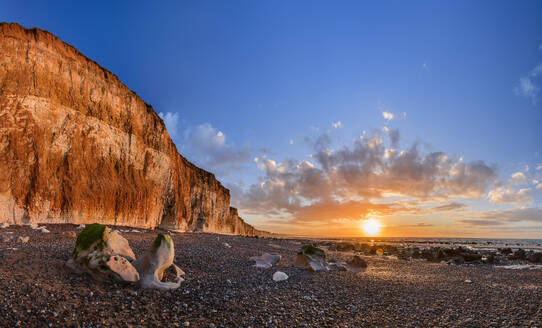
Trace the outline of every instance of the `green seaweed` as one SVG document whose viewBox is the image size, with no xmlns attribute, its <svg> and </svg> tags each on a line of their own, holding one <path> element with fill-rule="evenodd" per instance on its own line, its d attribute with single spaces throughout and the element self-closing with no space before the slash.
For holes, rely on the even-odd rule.
<svg viewBox="0 0 542 328">
<path fill-rule="evenodd" d="M 313 255 L 313 254 L 321 256 L 325 258 L 325 251 L 317 247 L 313 244 L 306 244 L 308 245 L 303 245 L 301 248 L 302 253 L 303 253 L 307 255 Z"/>
<path fill-rule="evenodd" d="M 171 237 L 169 234 L 165 234 L 159 233 L 161 234 L 158 234 L 153 243 L 152 248 L 155 251 L 159 248 L 163 241 L 169 249 L 170 247 L 171 249 L 172 241 Z"/>
<path fill-rule="evenodd" d="M 103 234 L 107 226 L 96 223 L 93 224 L 85 226 L 87 227 L 78 235 L 76 242 L 76 249 L 80 249 L 84 250 L 89 249 L 92 244 L 103 239 Z M 96 245 L 96 248 L 104 246 L 102 245 Z M 75 250 L 74 253 L 75 255 Z"/>
</svg>

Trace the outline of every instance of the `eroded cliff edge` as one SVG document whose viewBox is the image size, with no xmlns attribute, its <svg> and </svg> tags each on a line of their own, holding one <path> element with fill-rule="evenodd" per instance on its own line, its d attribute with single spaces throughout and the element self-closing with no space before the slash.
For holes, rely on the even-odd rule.
<svg viewBox="0 0 542 328">
<path fill-rule="evenodd" d="M 263 234 L 239 218 L 236 209 L 231 207 L 229 191 L 210 173 L 195 166 L 179 154 L 162 121 L 151 106 L 130 90 L 113 74 L 48 32 L 38 29 L 27 29 L 17 24 L 0 23 L 0 221 L 15 224 L 32 222 L 55 223 L 98 223 L 148 228 L 160 228 L 188 231 L 200 231 L 248 235 Z"/>
</svg>

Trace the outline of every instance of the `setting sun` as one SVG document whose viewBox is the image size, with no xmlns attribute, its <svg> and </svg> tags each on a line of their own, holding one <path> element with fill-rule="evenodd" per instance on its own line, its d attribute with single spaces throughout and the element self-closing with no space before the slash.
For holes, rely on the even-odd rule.
<svg viewBox="0 0 542 328">
<path fill-rule="evenodd" d="M 363 224 L 363 229 L 366 235 L 370 236 L 374 236 L 378 234 L 380 229 L 380 224 L 377 220 L 373 219 L 367 219 Z"/>
</svg>

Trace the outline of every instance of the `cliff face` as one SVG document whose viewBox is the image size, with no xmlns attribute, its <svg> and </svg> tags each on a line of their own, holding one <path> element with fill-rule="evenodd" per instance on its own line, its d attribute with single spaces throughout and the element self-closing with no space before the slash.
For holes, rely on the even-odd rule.
<svg viewBox="0 0 542 328">
<path fill-rule="evenodd" d="M 55 223 L 98 223 L 148 228 L 158 227 L 188 231 L 200 231 L 252 235 L 260 233 L 237 216 L 237 210 L 229 206 L 230 200 L 229 190 L 223 187 L 212 174 L 197 167 L 181 156 L 170 138 L 163 122 L 151 107 L 119 81 L 117 77 L 50 33 L 37 29 L 26 29 L 16 24 L 1 23 L 0 28 L 0 221 L 15 224 L 32 222 Z"/>
</svg>

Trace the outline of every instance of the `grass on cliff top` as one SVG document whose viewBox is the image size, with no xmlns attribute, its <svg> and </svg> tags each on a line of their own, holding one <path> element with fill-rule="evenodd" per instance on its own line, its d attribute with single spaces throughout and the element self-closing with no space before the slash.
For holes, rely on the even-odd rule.
<svg viewBox="0 0 542 328">
<path fill-rule="evenodd" d="M 94 242 L 103 238 L 103 234 L 105 230 L 106 226 L 97 223 L 93 223 L 95 224 L 87 225 L 81 232 L 78 236 L 76 242 L 76 248 L 84 249 L 88 249 Z"/>
</svg>

